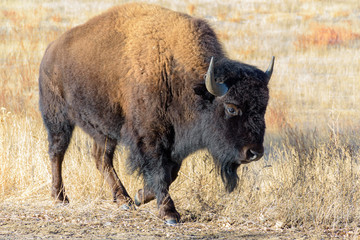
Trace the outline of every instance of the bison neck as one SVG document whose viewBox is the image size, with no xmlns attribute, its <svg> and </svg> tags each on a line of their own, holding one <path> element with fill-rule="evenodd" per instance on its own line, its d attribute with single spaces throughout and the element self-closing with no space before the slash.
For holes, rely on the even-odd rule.
<svg viewBox="0 0 360 240">
<path fill-rule="evenodd" d="M 171 156 L 172 160 L 179 163 L 189 155 L 199 150 L 207 147 L 206 142 L 204 139 L 204 127 L 201 120 L 199 121 L 194 121 L 178 127 L 175 127 L 175 135 L 174 144 L 172 149 Z"/>
</svg>

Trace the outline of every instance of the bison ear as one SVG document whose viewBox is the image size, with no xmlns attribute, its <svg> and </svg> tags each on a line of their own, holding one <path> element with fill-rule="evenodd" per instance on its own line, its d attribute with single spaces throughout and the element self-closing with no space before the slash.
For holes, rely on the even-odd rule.
<svg viewBox="0 0 360 240">
<path fill-rule="evenodd" d="M 195 85 L 193 89 L 194 89 L 195 94 L 200 96 L 203 98 L 201 99 L 207 100 L 212 102 L 214 100 L 215 96 L 208 92 L 207 87 L 206 89 L 205 83 L 201 83 L 203 84 L 199 84 Z"/>
</svg>

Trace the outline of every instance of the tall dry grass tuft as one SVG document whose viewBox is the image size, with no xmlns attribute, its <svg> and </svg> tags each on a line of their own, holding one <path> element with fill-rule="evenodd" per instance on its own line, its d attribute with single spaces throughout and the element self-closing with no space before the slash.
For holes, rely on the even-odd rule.
<svg viewBox="0 0 360 240">
<path fill-rule="evenodd" d="M 0 134 L 0 156 L 1 160 L 0 171 L 0 200 L 12 198 L 22 199 L 30 196 L 35 197 L 43 194 L 48 191 L 48 186 L 50 173 L 48 168 L 49 164 L 44 157 L 46 153 L 46 143 L 43 141 L 45 134 L 40 122 L 36 119 L 29 117 L 15 114 L 2 107 L 0 114 L 1 129 Z"/>
<path fill-rule="evenodd" d="M 321 227 L 325 226 L 330 228 L 339 227 L 355 227 L 359 218 L 358 214 L 360 205 L 359 183 L 360 171 L 360 166 L 358 161 L 359 153 L 358 149 L 359 139 L 355 143 L 347 137 L 341 137 L 337 132 L 335 136 L 331 130 L 328 135 L 323 136 L 326 140 L 320 138 L 315 131 L 306 133 L 300 131 L 295 129 L 287 129 L 283 141 L 284 145 L 289 149 L 291 154 L 290 163 L 292 172 L 288 172 L 284 177 L 287 183 L 281 194 L 284 198 L 280 214 L 284 217 L 284 224 L 287 226 L 310 226 Z"/>
</svg>

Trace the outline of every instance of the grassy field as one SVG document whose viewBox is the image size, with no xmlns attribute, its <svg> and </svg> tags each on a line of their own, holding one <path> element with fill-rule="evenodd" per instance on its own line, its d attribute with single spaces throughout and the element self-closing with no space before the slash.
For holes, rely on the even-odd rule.
<svg viewBox="0 0 360 240">
<path fill-rule="evenodd" d="M 98 172 L 90 155 L 92 140 L 78 128 L 75 132 L 64 163 L 64 179 L 71 203 L 68 207 L 55 207 L 50 196 L 51 171 L 47 151 L 46 133 L 38 109 L 38 71 L 41 58 L 47 45 L 68 29 L 81 23 L 112 6 L 128 1 L 94 1 L 86 0 L 40 1 L 2 0 L 0 8 L 0 239 L 17 238 L 148 238 L 211 238 L 276 239 L 299 238 L 303 239 L 332 238 L 358 239 L 360 235 L 360 31 L 360 2 L 356 0 L 339 1 L 303 0 L 268 1 L 254 0 L 212 2 L 204 0 L 186 1 L 155 0 L 151 2 L 176 10 L 207 19 L 217 32 L 230 57 L 265 69 L 272 55 L 276 56 L 275 69 L 270 84 L 270 101 L 266 116 L 267 130 L 265 141 L 266 153 L 263 160 L 239 168 L 240 186 L 231 194 L 227 194 L 207 152 L 198 152 L 187 159 L 181 169 L 179 177 L 171 187 L 171 193 L 183 222 L 178 227 L 168 228 L 156 217 L 157 211 L 154 203 L 142 206 L 135 212 L 122 212 L 112 203 L 110 190 Z M 124 169 L 126 149 L 119 147 L 115 157 L 115 164 L 121 179 L 132 196 L 141 185 L 141 179 L 127 175 Z"/>
</svg>

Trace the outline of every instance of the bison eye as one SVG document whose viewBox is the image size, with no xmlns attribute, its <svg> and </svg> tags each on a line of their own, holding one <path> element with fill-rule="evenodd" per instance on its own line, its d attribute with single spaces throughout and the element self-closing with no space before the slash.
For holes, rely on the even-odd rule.
<svg viewBox="0 0 360 240">
<path fill-rule="evenodd" d="M 234 108 L 230 107 L 228 107 L 227 110 L 230 114 L 236 114 L 236 110 Z"/>
<path fill-rule="evenodd" d="M 242 115 L 242 111 L 236 106 L 233 104 L 224 104 L 225 106 L 226 114 L 229 116 L 240 116 Z"/>
</svg>

